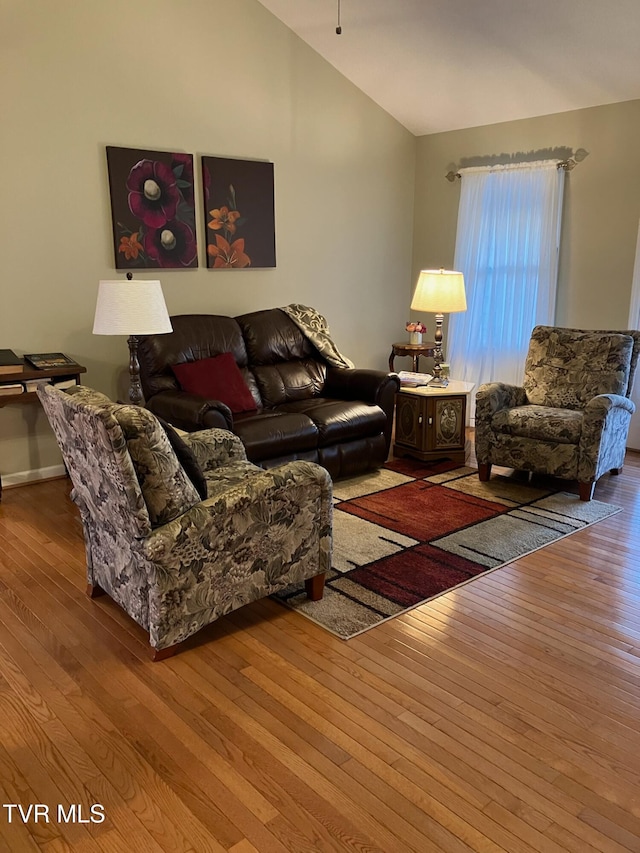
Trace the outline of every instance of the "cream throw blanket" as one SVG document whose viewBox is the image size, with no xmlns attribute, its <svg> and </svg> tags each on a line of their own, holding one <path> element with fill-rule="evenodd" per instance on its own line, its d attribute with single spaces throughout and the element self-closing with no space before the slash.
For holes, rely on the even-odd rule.
<svg viewBox="0 0 640 853">
<path fill-rule="evenodd" d="M 292 320 L 331 366 L 341 368 L 353 368 L 355 364 L 339 352 L 330 335 L 327 320 L 313 308 L 298 304 L 292 304 L 281 308 Z"/>
</svg>

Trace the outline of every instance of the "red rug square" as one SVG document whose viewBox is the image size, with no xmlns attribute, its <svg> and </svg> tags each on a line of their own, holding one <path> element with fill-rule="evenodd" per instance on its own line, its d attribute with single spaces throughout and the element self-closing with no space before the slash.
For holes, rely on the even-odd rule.
<svg viewBox="0 0 640 853">
<path fill-rule="evenodd" d="M 398 458 L 384 464 L 384 468 L 419 479 L 457 469 L 460 467 L 459 463 L 446 459 L 422 462 L 411 458 Z"/>
<path fill-rule="evenodd" d="M 423 542 L 428 541 L 500 514 L 506 511 L 506 506 L 419 480 L 390 489 L 340 503 L 339 509 Z"/>
<path fill-rule="evenodd" d="M 425 543 L 403 551 L 348 573 L 349 580 L 404 607 L 408 607 L 430 598 L 483 572 L 486 568 L 462 557 L 444 552 Z"/>
</svg>

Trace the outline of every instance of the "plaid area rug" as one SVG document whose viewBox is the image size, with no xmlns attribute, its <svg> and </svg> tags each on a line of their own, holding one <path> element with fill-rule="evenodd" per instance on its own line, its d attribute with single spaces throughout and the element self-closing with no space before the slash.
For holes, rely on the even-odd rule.
<svg viewBox="0 0 640 853">
<path fill-rule="evenodd" d="M 619 507 L 597 501 L 581 502 L 577 495 L 514 478 L 493 475 L 488 483 L 480 483 L 476 469 L 445 461 L 431 465 L 404 459 L 388 463 L 381 471 L 334 483 L 334 546 L 332 571 L 328 576 L 323 599 L 317 602 L 308 601 L 302 587 L 289 588 L 273 597 L 345 640 L 462 584 L 620 511 Z"/>
</svg>

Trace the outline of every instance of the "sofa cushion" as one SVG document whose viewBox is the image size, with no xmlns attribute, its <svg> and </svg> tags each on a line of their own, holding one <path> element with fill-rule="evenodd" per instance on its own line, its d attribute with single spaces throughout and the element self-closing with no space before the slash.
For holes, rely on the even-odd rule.
<svg viewBox="0 0 640 853">
<path fill-rule="evenodd" d="M 538 405 L 571 409 L 582 409 L 590 399 L 599 394 L 626 394 L 629 382 L 630 360 L 634 344 L 633 338 L 624 334 L 575 330 L 538 326 L 532 332 L 525 368 L 524 386 L 529 402 Z"/>
<path fill-rule="evenodd" d="M 162 525 L 182 514 L 200 502 L 200 497 L 173 450 L 166 434 L 156 417 L 150 412 L 138 406 L 122 405 L 113 405 L 113 414 L 122 429 L 147 508 L 152 527 Z"/>
<path fill-rule="evenodd" d="M 502 409 L 495 413 L 491 420 L 491 426 L 496 433 L 506 434 L 543 441 L 555 442 L 563 444 L 579 444 L 583 421 L 583 412 L 574 409 L 552 408 L 536 405 L 525 405 L 507 409 Z"/>
<path fill-rule="evenodd" d="M 266 309 L 241 315 L 235 318 L 241 329 L 247 353 L 248 363 L 253 367 L 268 364 L 298 360 L 310 357 L 320 360 L 319 354 L 308 339 L 288 315 L 280 309 Z"/>
<path fill-rule="evenodd" d="M 236 363 L 232 353 L 228 352 L 209 358 L 170 365 L 182 389 L 187 392 L 212 400 L 219 400 L 227 405 L 233 413 L 238 413 L 257 410 L 257 405 Z"/>
<path fill-rule="evenodd" d="M 337 443 L 376 435 L 382 433 L 386 425 L 386 415 L 379 406 L 367 404 L 360 401 L 345 401 L 319 397 L 279 407 L 279 411 L 295 412 L 306 415 L 315 425 L 318 431 L 318 447 L 325 447 Z"/>
<path fill-rule="evenodd" d="M 213 357 L 222 353 L 231 352 L 237 365 L 243 370 L 247 368 L 247 355 L 240 327 L 234 318 L 220 315 L 190 314 L 192 315 L 172 315 L 171 320 L 173 331 L 165 334 L 145 335 L 139 336 L 138 353 L 143 391 L 146 400 L 163 391 L 177 390 L 179 385 L 170 365 Z"/>
<path fill-rule="evenodd" d="M 314 423 L 304 414 L 264 411 L 255 415 L 241 415 L 234 420 L 234 431 L 244 444 L 248 458 L 253 462 L 260 462 L 265 459 L 281 457 L 295 458 L 297 454 L 318 449 L 318 430 Z"/>
<path fill-rule="evenodd" d="M 266 408 L 273 408 L 280 405 L 299 400 L 307 400 L 322 393 L 326 375 L 326 367 L 312 359 L 306 359 L 267 365 L 257 366 L 252 369 L 258 386 L 261 398 Z"/>
<path fill-rule="evenodd" d="M 326 376 L 326 364 L 312 344 L 290 317 L 280 309 L 269 309 L 241 315 L 237 319 L 244 337 L 249 365 L 256 381 L 263 404 L 268 409 L 282 404 L 319 395 L 322 391 Z"/>
</svg>

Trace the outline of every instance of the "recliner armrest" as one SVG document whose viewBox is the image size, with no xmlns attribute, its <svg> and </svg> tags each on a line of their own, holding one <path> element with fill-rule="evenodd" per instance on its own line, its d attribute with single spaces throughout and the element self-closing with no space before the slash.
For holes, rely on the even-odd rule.
<svg viewBox="0 0 640 853">
<path fill-rule="evenodd" d="M 613 394 L 601 394 L 592 398 L 583 409 L 583 422 L 579 445 L 578 474 L 579 481 L 585 483 L 594 482 L 605 472 L 614 469 L 618 469 L 624 464 L 625 446 L 631 417 L 635 410 L 635 404 L 625 396 Z"/>
<path fill-rule="evenodd" d="M 476 393 L 476 423 L 479 415 L 491 415 L 502 409 L 525 405 L 527 401 L 526 393 L 523 387 L 501 382 L 493 382 L 480 385 Z"/>
<path fill-rule="evenodd" d="M 583 423 L 580 443 L 581 447 L 596 447 L 600 445 L 606 423 L 612 428 L 615 421 L 627 428 L 631 416 L 635 411 L 635 404 L 625 396 L 613 394 L 601 394 L 592 398 L 583 409 Z"/>
<path fill-rule="evenodd" d="M 149 568 L 158 572 L 153 563 L 163 567 L 168 577 L 177 574 L 180 563 L 178 554 L 187 551 L 192 555 L 196 542 L 207 542 L 206 550 L 211 550 L 211 542 L 222 533 L 235 537 L 246 537 L 246 531 L 234 529 L 233 525 L 225 529 L 226 520 L 247 512 L 247 506 L 271 506 L 280 492 L 299 488 L 309 491 L 316 489 L 319 497 L 318 503 L 322 526 L 318 531 L 330 561 L 332 535 L 331 524 L 332 481 L 327 471 L 317 464 L 298 460 L 284 464 L 273 469 L 258 472 L 247 481 L 246 489 L 234 488 L 199 503 L 175 519 L 151 531 L 141 544 L 144 555 L 152 564 Z M 156 578 L 150 580 L 160 585 L 160 577 L 156 573 Z M 324 571 L 326 567 L 320 566 L 318 571 Z"/>
<path fill-rule="evenodd" d="M 213 428 L 191 432 L 181 437 L 193 453 L 204 472 L 238 460 L 243 461 L 247 459 L 243 443 L 235 434 L 225 429 Z"/>
<path fill-rule="evenodd" d="M 636 409 L 635 404 L 626 396 L 614 394 L 599 394 L 591 399 L 584 408 L 584 417 L 587 418 L 606 416 L 611 409 L 618 408 L 633 414 Z"/>
<path fill-rule="evenodd" d="M 232 430 L 233 426 L 233 416 L 228 406 L 220 401 L 207 399 L 197 395 L 178 390 L 166 390 L 152 396 L 146 403 L 147 408 L 173 425 L 183 430 L 192 431 L 204 428 L 206 419 L 206 428 L 216 428 Z"/>
</svg>

